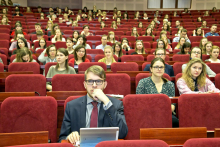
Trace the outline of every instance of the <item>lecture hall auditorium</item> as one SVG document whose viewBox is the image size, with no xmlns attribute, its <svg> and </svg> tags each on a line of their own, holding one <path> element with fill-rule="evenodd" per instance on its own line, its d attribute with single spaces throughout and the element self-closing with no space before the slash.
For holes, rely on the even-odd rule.
<svg viewBox="0 0 220 147">
<path fill-rule="evenodd" d="M 57 14 L 57 8 L 52 8 L 54 14 L 50 15 L 51 8 L 42 6 L 38 7 L 8 6 L 0 5 L 0 17 L 1 21 L 0 28 L 0 57 L 2 61 L 0 64 L 0 146 L 35 147 L 69 147 L 74 146 L 67 140 L 63 140 L 58 143 L 62 123 L 67 102 L 68 102 L 88 94 L 83 84 L 85 71 L 92 65 L 99 65 L 106 71 L 106 80 L 108 84 L 104 91 L 105 94 L 115 95 L 113 96 L 123 102 L 124 110 L 124 114 L 128 129 L 127 135 L 124 139 L 120 139 L 116 141 L 105 141 L 95 145 L 98 147 L 126 147 L 130 146 L 135 147 L 143 147 L 147 146 L 158 147 L 180 146 L 187 147 L 215 147 L 220 146 L 220 97 L 219 93 L 204 94 L 179 94 L 176 82 L 182 75 L 182 65 L 190 61 L 190 54 L 178 54 L 182 49 L 174 49 L 179 43 L 172 40 L 181 33 L 176 23 L 178 20 L 183 28 L 187 30 L 187 37 L 190 41 L 191 47 L 200 47 L 205 34 L 210 32 L 211 25 L 216 24 L 217 28 L 216 33 L 220 32 L 220 13 L 218 9 L 204 10 L 177 9 L 172 11 L 162 10 L 131 11 L 119 10 L 112 8 L 112 10 L 101 10 L 100 14 L 96 13 L 96 7 L 91 12 L 96 15 L 91 17 L 89 21 L 89 10 L 70 9 L 70 11 L 61 8 L 62 14 Z M 68 50 L 67 41 L 61 41 L 51 42 L 55 34 L 49 35 L 48 22 L 58 25 L 65 40 L 69 37 L 74 39 L 74 30 L 81 34 L 86 24 L 92 35 L 86 36 L 86 42 L 92 49 L 86 49 L 86 57 L 90 61 L 77 64 L 68 64 L 77 71 L 77 74 L 59 74 L 53 77 L 46 77 L 51 66 L 59 64 L 55 62 L 41 63 L 38 58 L 46 48 L 41 48 L 36 30 L 36 23 L 40 24 L 42 34 L 47 46 L 54 45 L 56 49 L 64 48 Z M 155 57 L 155 51 L 158 46 L 157 40 L 161 38 L 160 35 L 164 28 L 164 22 L 171 29 L 166 31 L 166 38 L 170 40 L 169 45 L 171 49 L 165 49 L 166 53 L 165 62 L 173 68 L 173 76 L 164 73 L 164 77 L 175 84 L 175 97 L 169 97 L 164 94 L 136 94 L 136 88 L 140 80 L 151 76 L 150 71 L 144 71 L 145 66 L 150 63 Z M 32 57 L 36 62 L 12 62 L 17 59 L 17 54 L 12 53 L 19 47 L 18 43 L 15 48 L 9 50 L 10 46 L 16 39 L 15 35 L 11 32 L 16 32 L 15 25 L 16 21 L 20 21 L 25 40 L 30 45 L 29 49 Z M 120 56 L 115 53 L 113 57 L 116 62 L 109 64 L 97 61 L 107 56 L 103 49 L 96 49 L 96 47 L 102 43 L 103 34 L 109 36 L 109 32 L 114 32 L 114 41 L 110 42 L 108 37 L 107 45 L 114 47 L 115 42 L 121 42 L 123 38 L 127 38 L 129 49 L 125 50 L 121 48 L 123 55 Z M 206 77 L 214 83 L 216 88 L 220 89 L 220 63 L 212 63 L 206 60 L 211 58 L 209 54 L 202 54 L 202 59 L 216 75 L 215 77 Z M 171 104 L 175 104 L 175 114 L 179 121 L 179 127 L 176 128 L 172 127 L 172 121 Z M 212 46 L 220 46 L 220 36 L 208 36 L 207 40 L 212 42 Z M 136 47 L 136 42 L 141 41 L 144 48 L 145 54 L 138 54 L 130 55 L 134 52 L 137 52 Z M 53 86 L 52 91 L 46 90 L 46 83 L 51 82 Z M 200 28 L 204 34 L 200 36 L 194 35 L 197 28 Z M 207 22 L 206 28 L 201 28 L 203 20 Z M 145 34 L 150 27 L 152 32 L 150 36 Z M 69 12 L 68 21 L 65 21 L 64 15 Z M 70 60 L 75 57 L 72 52 L 67 59 Z M 101 22 L 105 22 L 105 27 L 101 29 Z M 132 31 L 135 28 L 138 34 L 134 35 Z M 20 13 L 23 16 L 17 16 L 16 11 Z M 127 14 L 128 19 L 124 19 L 124 14 Z M 144 19 L 144 13 L 146 13 L 148 18 Z M 39 7 L 43 13 L 38 13 Z M 117 26 L 112 27 L 113 21 Z M 64 22 L 59 22 L 61 17 Z M 138 26 L 142 21 L 142 27 Z M 7 12 L 2 12 L 4 8 Z M 120 18 L 119 23 L 116 18 Z M 78 41 L 74 41 L 75 46 Z M 7 20 L 6 23 L 1 20 Z M 97 20 L 101 17 L 101 21 Z M 197 20 L 200 16 L 201 20 Z"/>
</svg>

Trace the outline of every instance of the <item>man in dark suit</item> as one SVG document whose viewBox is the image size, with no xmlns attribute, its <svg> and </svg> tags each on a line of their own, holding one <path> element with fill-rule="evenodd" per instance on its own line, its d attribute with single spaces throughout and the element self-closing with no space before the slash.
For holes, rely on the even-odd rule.
<svg viewBox="0 0 220 147">
<path fill-rule="evenodd" d="M 79 141 L 79 134 L 80 128 L 99 127 L 119 127 L 119 138 L 123 138 L 126 137 L 128 130 L 123 110 L 124 108 L 122 102 L 114 98 L 104 95 L 103 91 L 107 85 L 105 72 L 102 67 L 98 66 L 92 66 L 87 69 L 85 73 L 85 77 L 84 86 L 87 91 L 87 95 L 71 101 L 67 103 L 64 116 L 60 134 L 59 138 L 59 142 L 66 139 L 72 143 Z"/>
</svg>

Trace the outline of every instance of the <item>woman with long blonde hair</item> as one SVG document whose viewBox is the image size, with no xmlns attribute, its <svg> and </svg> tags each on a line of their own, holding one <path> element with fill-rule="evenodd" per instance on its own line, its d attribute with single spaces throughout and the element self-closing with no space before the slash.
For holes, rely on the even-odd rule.
<svg viewBox="0 0 220 147">
<path fill-rule="evenodd" d="M 131 55 L 136 54 L 146 54 L 145 51 L 144 47 L 143 42 L 142 40 L 138 40 L 136 41 L 135 52 L 131 53 Z"/>
<path fill-rule="evenodd" d="M 108 38 L 107 38 L 109 42 L 114 43 L 118 42 L 115 40 L 115 33 L 112 31 L 111 30 L 108 34 Z"/>
<path fill-rule="evenodd" d="M 182 76 L 177 82 L 177 87 L 180 93 L 180 95 L 183 94 L 187 94 L 204 93 L 219 93 L 220 91 L 220 90 L 216 88 L 214 84 L 206 77 L 206 65 L 202 60 L 198 58 L 193 58 L 195 59 L 190 60 L 185 69 Z"/>
</svg>

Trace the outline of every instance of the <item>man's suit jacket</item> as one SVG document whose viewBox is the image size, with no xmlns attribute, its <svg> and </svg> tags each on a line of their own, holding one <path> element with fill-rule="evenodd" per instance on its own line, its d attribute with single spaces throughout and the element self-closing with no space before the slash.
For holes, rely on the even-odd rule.
<svg viewBox="0 0 220 147">
<path fill-rule="evenodd" d="M 62 140 L 66 139 L 67 136 L 72 132 L 76 131 L 80 134 L 80 128 L 85 128 L 86 126 L 86 118 L 87 100 L 87 96 L 84 96 L 77 99 L 71 101 L 67 103 L 63 120 L 61 128 L 61 130 L 59 138 L 59 143 Z M 121 139 L 126 137 L 128 130 L 124 114 L 124 110 L 123 103 L 120 101 L 114 98 L 108 97 L 110 101 L 114 104 L 105 111 L 103 108 L 103 102 L 101 102 L 98 119 L 98 127 L 119 127 L 119 138 Z"/>
</svg>

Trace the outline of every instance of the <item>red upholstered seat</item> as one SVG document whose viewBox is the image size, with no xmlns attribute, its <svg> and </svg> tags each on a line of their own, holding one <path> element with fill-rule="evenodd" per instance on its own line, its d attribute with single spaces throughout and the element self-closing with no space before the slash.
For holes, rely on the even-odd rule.
<svg viewBox="0 0 220 147">
<path fill-rule="evenodd" d="M 82 96 L 78 95 L 76 96 L 71 96 L 66 99 L 64 105 L 64 113 L 65 111 L 65 110 L 67 103 L 71 101 L 80 97 Z"/>
<path fill-rule="evenodd" d="M 33 71 L 34 74 L 40 74 L 40 65 L 36 62 L 15 62 L 11 63 L 8 67 L 8 71 L 10 72 L 17 71 Z"/>
<path fill-rule="evenodd" d="M 101 66 L 105 71 L 107 71 L 107 67 L 105 63 L 103 62 L 82 62 L 84 63 L 80 63 L 78 66 L 78 70 L 79 72 L 82 71 L 86 71 L 90 66 L 97 65 Z"/>
<path fill-rule="evenodd" d="M 187 62 L 190 60 L 190 55 L 188 54 L 177 54 L 173 55 L 172 61 L 173 60 L 174 61 Z"/>
<path fill-rule="evenodd" d="M 67 48 L 66 43 L 66 42 L 57 41 L 55 44 L 55 45 L 57 49 L 62 48 Z"/>
<path fill-rule="evenodd" d="M 183 146 L 184 147 L 219 147 L 220 145 L 220 138 L 192 138 L 194 139 L 190 139 L 185 142 Z"/>
<path fill-rule="evenodd" d="M 168 96 L 164 94 L 140 94 L 136 95 L 128 95 L 123 99 L 124 111 L 125 116 L 127 125 L 129 130 L 127 135 L 125 139 L 131 140 L 140 139 L 140 128 L 171 128 L 172 126 L 171 106 L 171 102 Z"/>
<path fill-rule="evenodd" d="M 175 62 L 173 65 L 174 75 L 175 77 L 178 73 L 182 73 L 182 65 L 188 63 L 186 62 Z"/>
<path fill-rule="evenodd" d="M 220 89 L 220 74 L 216 74 L 215 79 L 215 84 L 216 88 Z"/>
<path fill-rule="evenodd" d="M 148 41 L 153 41 L 153 40 L 151 36 L 140 36 L 139 35 L 138 40 L 142 40 L 143 42 Z"/>
<path fill-rule="evenodd" d="M 89 54 L 104 54 L 104 51 L 101 49 L 86 49 L 86 53 Z"/>
<path fill-rule="evenodd" d="M 217 74 L 220 73 L 220 69 L 219 66 L 220 68 L 220 63 L 207 63 L 207 64 L 211 69 L 213 71 Z"/>
<path fill-rule="evenodd" d="M 3 54 L 0 54 L 0 58 L 2 59 L 4 65 L 7 65 L 7 56 Z"/>
<path fill-rule="evenodd" d="M 135 49 L 131 49 L 128 51 L 128 55 L 131 55 L 131 53 L 135 52 Z"/>
<path fill-rule="evenodd" d="M 37 74 L 14 74 L 7 77 L 5 83 L 5 92 L 38 92 L 41 96 L 45 96 L 46 94 L 46 79 L 43 75 Z"/>
<path fill-rule="evenodd" d="M 165 142 L 161 140 L 124 140 L 120 141 L 104 141 L 97 144 L 96 147 L 169 147 L 169 145 Z"/>
<path fill-rule="evenodd" d="M 136 88 L 138 84 L 141 79 L 149 77 L 153 74 L 149 73 L 140 73 L 138 74 L 137 74 L 135 79 L 136 81 Z M 170 81 L 171 81 L 171 78 L 168 74 L 164 73 L 163 76 L 165 78 Z"/>
<path fill-rule="evenodd" d="M 144 62 L 142 65 L 142 71 L 143 71 L 147 64 L 151 64 L 151 62 Z"/>
<path fill-rule="evenodd" d="M 34 50 L 39 47 L 39 41 L 35 41 L 37 42 L 34 42 Z M 51 41 L 50 41 L 46 41 L 47 45 L 47 47 L 53 44 L 52 43 Z"/>
<path fill-rule="evenodd" d="M 204 37 L 200 36 L 189 36 L 189 40 L 192 42 L 200 42 L 200 40 Z"/>
<path fill-rule="evenodd" d="M 151 62 L 155 57 L 155 55 L 148 55 L 147 57 L 147 61 Z M 169 61 L 169 56 L 167 55 L 166 54 L 165 61 Z"/>
<path fill-rule="evenodd" d="M 192 44 L 192 48 L 195 47 L 199 47 L 200 42 L 192 42 L 191 46 Z"/>
<path fill-rule="evenodd" d="M 24 132 L 46 131 L 49 131 L 49 138 L 53 143 L 57 142 L 57 104 L 56 100 L 52 97 L 48 96 L 43 96 L 41 97 L 10 97 L 4 100 L 1 105 L 1 119 L 2 131 L 3 133 Z"/>
<path fill-rule="evenodd" d="M 105 55 L 99 55 L 99 54 L 95 56 L 95 62 L 97 62 L 101 59 L 105 57 Z M 116 62 L 118 62 L 118 57 L 115 55 L 113 56 Z"/>
<path fill-rule="evenodd" d="M 144 57 L 141 55 L 123 55 L 121 58 L 121 62 L 134 61 L 144 61 Z"/>
<path fill-rule="evenodd" d="M 174 49 L 173 52 L 173 54 L 175 54 L 181 51 L 181 49 Z"/>
<path fill-rule="evenodd" d="M 2 33 L 0 29 L 1 34 L 0 32 L 0 34 L 1 38 L 0 36 L 0 40 L 10 40 L 10 36 L 9 33 Z M 3 30 L 4 30 L 4 29 L 3 28 Z"/>
<path fill-rule="evenodd" d="M 0 40 L 0 48 L 9 48 L 9 40 Z"/>
<path fill-rule="evenodd" d="M 215 42 L 219 42 L 220 40 L 220 36 L 209 36 L 206 38 L 210 41 Z"/>
<path fill-rule="evenodd" d="M 69 143 L 48 143 L 46 144 L 33 144 L 25 145 L 13 146 L 9 146 L 12 147 L 73 147 L 73 145 Z"/>
<path fill-rule="evenodd" d="M 137 63 L 133 62 L 119 62 L 117 63 L 112 63 L 111 66 L 111 72 L 112 70 L 115 74 L 117 71 L 139 71 L 139 68 Z"/>
<path fill-rule="evenodd" d="M 220 106 L 219 108 L 220 100 L 220 95 L 218 94 L 208 94 L 210 95 L 204 94 L 182 94 L 178 99 L 178 105 L 179 123 L 179 127 L 207 127 L 207 130 L 213 130 L 216 128 L 220 128 Z"/>
<path fill-rule="evenodd" d="M 4 64 L 0 63 L 0 72 L 4 72 Z"/>
<path fill-rule="evenodd" d="M 56 65 L 58 63 L 56 62 L 49 62 L 45 64 L 45 77 L 46 77 L 50 67 L 53 65 Z"/>
</svg>

